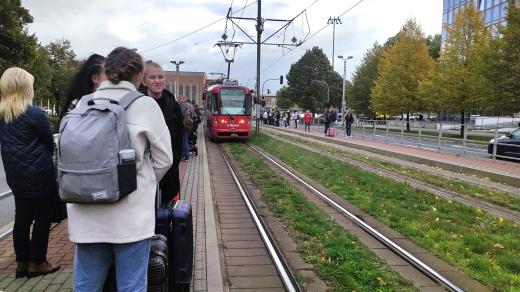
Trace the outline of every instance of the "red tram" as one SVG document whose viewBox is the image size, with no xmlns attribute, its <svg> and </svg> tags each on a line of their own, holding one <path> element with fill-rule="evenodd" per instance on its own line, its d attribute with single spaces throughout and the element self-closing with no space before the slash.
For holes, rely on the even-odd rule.
<svg viewBox="0 0 520 292">
<path fill-rule="evenodd" d="M 205 104 L 206 112 L 205 114 L 207 135 L 213 140 L 246 140 L 250 138 L 252 133 L 251 128 L 252 94 L 251 90 L 244 86 L 239 85 L 236 80 L 224 80 L 222 84 L 218 84 L 208 87 L 205 93 Z"/>
</svg>

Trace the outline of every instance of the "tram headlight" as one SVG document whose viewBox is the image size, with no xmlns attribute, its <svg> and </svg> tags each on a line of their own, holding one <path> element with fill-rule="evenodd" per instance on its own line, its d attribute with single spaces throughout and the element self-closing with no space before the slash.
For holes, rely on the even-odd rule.
<svg viewBox="0 0 520 292">
<path fill-rule="evenodd" d="M 227 123 L 225 119 L 221 119 L 220 122 L 224 124 Z"/>
<path fill-rule="evenodd" d="M 244 124 L 245 122 L 242 118 L 240 121 L 239 119 L 239 124 Z"/>
</svg>

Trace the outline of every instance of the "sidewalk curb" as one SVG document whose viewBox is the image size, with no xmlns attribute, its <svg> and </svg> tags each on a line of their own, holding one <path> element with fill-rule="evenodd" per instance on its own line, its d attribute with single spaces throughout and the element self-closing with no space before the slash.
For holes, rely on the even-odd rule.
<svg viewBox="0 0 520 292">
<path fill-rule="evenodd" d="M 520 178 L 503 173 L 498 173 L 487 171 L 482 169 L 469 167 L 458 165 L 444 161 L 437 161 L 433 160 L 397 152 L 381 149 L 349 142 L 341 140 L 333 139 L 323 136 L 316 135 L 298 132 L 291 129 L 291 133 L 296 133 L 304 137 L 310 138 L 322 141 L 331 142 L 357 149 L 366 151 L 378 154 L 406 160 L 413 162 L 441 168 L 452 171 L 461 172 L 472 175 L 475 175 L 481 178 L 488 179 L 515 187 L 520 187 Z M 269 126 L 268 129 L 281 131 L 280 130 Z"/>
</svg>

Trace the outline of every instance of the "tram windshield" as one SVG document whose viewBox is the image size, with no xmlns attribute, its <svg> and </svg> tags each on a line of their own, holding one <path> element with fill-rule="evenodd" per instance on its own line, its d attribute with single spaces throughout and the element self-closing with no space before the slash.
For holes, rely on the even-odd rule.
<svg viewBox="0 0 520 292">
<path fill-rule="evenodd" d="M 221 113 L 224 115 L 246 115 L 246 107 L 245 109 L 246 102 L 245 93 L 242 88 L 221 88 L 220 94 L 221 100 Z"/>
</svg>

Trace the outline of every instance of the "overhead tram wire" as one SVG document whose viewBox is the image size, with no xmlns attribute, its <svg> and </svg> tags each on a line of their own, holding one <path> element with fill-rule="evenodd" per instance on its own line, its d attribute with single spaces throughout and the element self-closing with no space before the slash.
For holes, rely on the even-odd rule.
<svg viewBox="0 0 520 292">
<path fill-rule="evenodd" d="M 154 50 L 168 45 L 178 41 L 192 35 L 209 27 L 227 18 L 227 16 L 224 17 L 219 19 L 200 28 L 194 31 L 180 37 L 157 46 L 143 51 L 140 53 L 145 53 Z M 243 8 L 233 13 L 233 14 L 238 13 L 252 5 L 258 1 L 254 1 L 249 4 Z"/>
<path fill-rule="evenodd" d="M 294 50 L 295 49 L 291 50 L 287 53 L 282 55 L 282 56 L 262 70 L 262 74 L 263 73 L 279 62 L 282 59 L 293 52 Z M 324 26 L 314 33 L 303 42 L 297 47 L 294 49 L 300 48 L 302 44 L 308 41 L 315 36 L 325 29 L 325 28 L 329 26 L 329 24 L 324 25 Z M 341 17 L 345 15 L 345 14 L 349 12 L 364 1 L 366 0 L 360 0 L 342 13 L 338 16 Z M 313 5 L 314 3 L 318 1 L 318 0 L 314 1 L 309 7 Z"/>
</svg>

